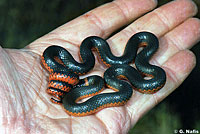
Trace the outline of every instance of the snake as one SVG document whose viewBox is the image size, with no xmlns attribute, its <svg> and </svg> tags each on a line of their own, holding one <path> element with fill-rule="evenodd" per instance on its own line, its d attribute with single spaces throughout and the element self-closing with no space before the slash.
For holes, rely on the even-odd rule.
<svg viewBox="0 0 200 134">
<path fill-rule="evenodd" d="M 76 116 L 85 116 L 93 114 L 105 108 L 125 105 L 126 103 L 131 97 L 133 93 L 133 89 L 141 93 L 147 94 L 151 94 L 155 93 L 161 89 L 165 85 L 166 79 L 166 73 L 162 68 L 155 65 L 150 64 L 149 61 L 159 48 L 159 42 L 157 37 L 152 33 L 144 31 L 134 34 L 127 42 L 123 54 L 120 56 L 116 56 L 112 53 L 109 45 L 106 40 L 100 37 L 96 36 L 89 36 L 83 40 L 80 46 L 80 58 L 81 62 L 77 62 L 69 52 L 64 48 L 60 46 L 52 45 L 45 49 L 41 58 L 43 66 L 49 71 L 49 82 L 47 92 L 52 95 L 51 101 L 58 104 L 62 104 L 64 109 L 69 115 Z M 99 56 L 102 61 L 108 68 L 104 73 L 103 78 L 99 76 L 95 75 L 80 79 L 80 76 L 86 74 L 94 68 L 95 64 L 95 57 L 93 53 L 96 50 Z M 115 91 L 110 93 L 101 93 L 105 86 Z M 131 63 L 135 63 L 136 69 L 130 65 Z M 90 98 L 83 102 L 79 102 L 85 98 Z M 139 53 L 138 49 L 142 47 L 143 48 Z"/>
</svg>

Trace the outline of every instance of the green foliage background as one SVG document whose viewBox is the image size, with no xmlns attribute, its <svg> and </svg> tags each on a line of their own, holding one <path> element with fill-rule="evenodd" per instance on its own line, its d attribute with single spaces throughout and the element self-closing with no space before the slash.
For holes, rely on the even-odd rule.
<svg viewBox="0 0 200 134">
<path fill-rule="evenodd" d="M 108 1 L 109 0 L 103 0 L 99 1 L 95 0 L 15 0 L 17 1 L 11 0 L 0 0 L 0 42 L 1 46 L 11 48 L 21 48 L 25 46 L 29 43 L 41 36 L 72 19 L 86 12 L 91 9 Z"/>
<path fill-rule="evenodd" d="M 33 41 L 39 37 L 49 32 L 59 26 L 90 10 L 91 9 L 110 1 L 112 0 L 14 0 L 0 0 L 0 46 L 8 48 L 21 48 L 25 46 Z M 129 134 L 173 134 L 175 129 L 196 129 L 200 131 L 200 119 L 199 115 L 200 109 L 199 92 L 200 84 L 197 84 L 199 79 L 200 73 L 199 69 L 195 68 L 189 78 L 171 95 L 161 103 L 144 116 L 137 124 L 134 128 L 130 130 Z M 197 66 L 200 66 L 199 59 L 200 47 L 198 45 L 191 49 L 197 56 Z M 159 0 L 159 6 L 171 0 Z M 200 8 L 200 0 L 195 1 Z M 199 19 L 200 14 L 196 15 Z"/>
</svg>

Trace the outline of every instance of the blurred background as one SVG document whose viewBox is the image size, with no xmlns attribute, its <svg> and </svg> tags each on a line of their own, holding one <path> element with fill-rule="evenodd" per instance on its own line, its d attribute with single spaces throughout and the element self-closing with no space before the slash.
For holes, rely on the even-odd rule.
<svg viewBox="0 0 200 134">
<path fill-rule="evenodd" d="M 111 1 L 112 0 L 15 0 L 0 0 L 0 46 L 7 48 L 22 48 L 36 39 L 49 32 L 59 26 L 94 8 L 98 6 Z M 197 65 L 190 75 L 179 88 L 178 88 L 162 102 L 150 111 L 137 123 L 135 127 L 130 130 L 129 134 L 173 134 L 175 129 L 195 129 L 200 131 L 200 64 L 200 43 L 199 43 L 191 49 L 195 54 L 197 58 Z M 158 6 L 160 6 L 170 1 L 171 0 L 160 0 Z M 200 8 L 200 0 L 193 0 L 198 6 Z M 200 18 L 200 12 L 196 17 Z"/>
</svg>

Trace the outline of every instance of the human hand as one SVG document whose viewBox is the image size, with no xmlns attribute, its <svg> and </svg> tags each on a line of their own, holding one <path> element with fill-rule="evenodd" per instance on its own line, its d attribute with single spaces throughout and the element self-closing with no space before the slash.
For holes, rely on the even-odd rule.
<svg viewBox="0 0 200 134">
<path fill-rule="evenodd" d="M 1 129 L 2 133 L 73 133 L 127 133 L 130 128 L 133 127 L 143 114 L 153 107 L 162 100 L 179 86 L 189 74 L 195 65 L 195 57 L 192 52 L 188 50 L 200 39 L 200 20 L 191 17 L 196 14 L 197 10 L 194 4 L 189 0 L 176 0 L 156 9 L 149 13 L 143 16 L 141 16 L 156 7 L 156 2 L 152 0 L 144 0 L 140 1 L 136 0 L 116 0 L 93 10 L 67 23 L 35 41 L 24 48 L 16 50 L 12 49 L 4 49 L 0 48 L 0 76 L 1 78 L 0 83 L 1 87 L 0 91 L 1 95 Z M 51 45 L 59 45 L 66 48 L 78 61 L 79 46 L 82 40 L 89 36 L 94 35 L 99 36 L 103 38 L 107 38 L 113 53 L 116 55 L 121 55 L 128 39 L 134 34 L 141 31 L 150 31 L 158 36 L 160 43 L 160 47 L 158 51 L 154 56 L 150 62 L 163 68 L 167 74 L 167 81 L 164 87 L 156 93 L 151 95 L 141 94 L 135 90 L 132 97 L 125 106 L 106 108 L 93 115 L 82 117 L 75 117 L 67 115 L 61 106 L 50 102 L 51 96 L 46 93 L 48 82 L 48 73 L 41 65 L 41 61 L 40 57 L 45 49 Z M 102 76 L 106 68 L 97 59 L 95 67 L 92 72 L 86 75 L 97 74 Z M 129 25 L 121 31 L 108 38 L 113 32 L 130 23 Z M 107 89 L 103 92 L 106 92 L 110 89 Z"/>
</svg>

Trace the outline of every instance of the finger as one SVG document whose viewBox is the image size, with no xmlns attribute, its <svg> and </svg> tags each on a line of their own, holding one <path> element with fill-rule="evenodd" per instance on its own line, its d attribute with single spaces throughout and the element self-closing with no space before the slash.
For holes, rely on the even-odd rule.
<svg viewBox="0 0 200 134">
<path fill-rule="evenodd" d="M 110 39 L 109 38 L 109 43 L 112 44 L 113 50 L 118 52 L 115 53 L 123 54 L 121 50 L 125 49 L 124 48 L 125 42 L 135 33 L 141 31 L 149 31 L 155 34 L 159 37 L 163 35 L 174 28 L 181 23 L 192 16 L 194 16 L 197 12 L 197 8 L 195 4 L 190 0 L 176 0 L 162 6 L 158 8 L 146 15 L 140 18 L 123 30 L 114 36 Z"/>
<path fill-rule="evenodd" d="M 157 94 L 158 98 L 159 96 L 158 100 L 163 99 L 161 98 L 165 97 L 178 87 L 186 78 L 191 72 L 193 68 L 194 68 L 196 64 L 196 60 L 195 56 L 191 51 L 187 50 L 184 50 L 179 52 L 173 56 L 168 60 L 165 62 L 163 66 L 165 70 L 167 73 L 168 80 L 165 87 L 163 91 Z"/>
<path fill-rule="evenodd" d="M 153 57 L 155 64 L 160 65 L 161 65 L 165 62 L 172 56 L 181 50 L 189 49 L 199 41 L 200 41 L 200 20 L 196 18 L 191 18 L 189 19 L 174 29 L 163 36 L 160 40 L 160 47 L 157 53 Z"/>
<path fill-rule="evenodd" d="M 96 35 L 104 38 L 108 36 L 117 29 L 124 25 L 128 24 L 129 22 L 147 12 L 153 9 L 156 5 L 156 1 L 152 0 L 143 0 L 139 2 L 138 0 L 125 0 L 127 1 L 121 0 L 117 0 L 99 7 L 91 11 L 68 23 L 53 31 L 53 33 L 59 34 L 62 39 L 71 40 L 74 42 L 79 44 L 84 38 L 90 35 Z M 75 37 L 73 36 L 76 35 Z"/>
<path fill-rule="evenodd" d="M 177 53 L 169 59 L 164 63 L 163 68 L 165 69 L 167 76 L 167 80 L 165 86 L 160 90 L 156 93 L 152 95 L 148 95 L 137 93 L 133 96 L 132 97 L 130 101 L 128 101 L 127 108 L 132 121 L 131 122 L 132 125 L 136 123 L 140 117 L 150 109 L 153 107 L 167 96 L 179 86 L 186 78 L 190 73 L 194 67 L 196 63 L 195 57 L 193 53 L 191 51 L 187 50 L 184 50 Z"/>
<path fill-rule="evenodd" d="M 81 41 L 85 38 L 91 35 L 96 35 L 104 38 L 108 36 L 117 29 L 123 26 L 128 24 L 131 21 L 149 11 L 153 9 L 157 4 L 156 0 L 139 0 L 141 1 L 135 0 L 115 0 L 115 1 L 108 3 L 97 8 L 73 20 L 56 29 L 44 37 L 47 38 L 58 38 L 69 41 L 76 44 L 80 44 Z"/>
</svg>

